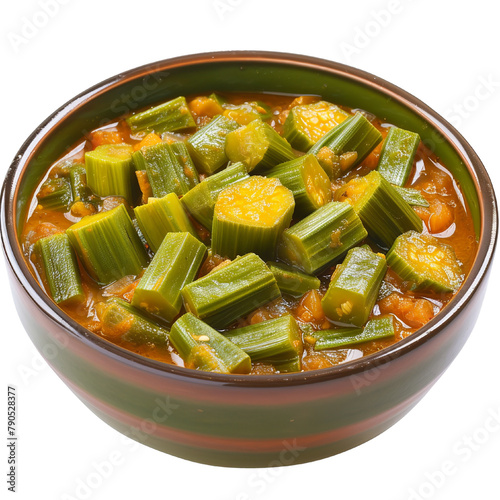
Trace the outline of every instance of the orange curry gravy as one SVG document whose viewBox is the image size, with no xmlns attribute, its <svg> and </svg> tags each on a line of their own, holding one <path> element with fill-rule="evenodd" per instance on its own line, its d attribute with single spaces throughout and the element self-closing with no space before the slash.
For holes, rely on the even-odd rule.
<svg viewBox="0 0 500 500">
<path fill-rule="evenodd" d="M 382 314 L 393 314 L 396 334 L 394 339 L 368 342 L 351 348 L 341 348 L 315 352 L 310 334 L 312 329 L 317 330 L 336 327 L 324 317 L 320 302 L 335 266 L 321 273 L 322 284 L 319 291 L 311 291 L 299 298 L 284 296 L 240 319 L 236 326 L 263 321 L 289 312 L 296 318 L 303 331 L 304 354 L 302 366 L 305 371 L 337 365 L 378 351 L 408 336 L 422 326 L 446 306 L 452 297 L 451 293 L 439 294 L 432 292 L 410 292 L 398 276 L 389 269 L 383 281 L 379 298 L 372 312 L 372 318 Z M 429 233 L 452 246 L 465 274 L 469 272 L 476 254 L 477 243 L 472 220 L 467 204 L 458 184 L 449 171 L 421 142 L 406 187 L 417 188 L 431 205 L 427 208 L 415 207 L 416 212 L 424 222 L 424 233 Z M 95 308 L 97 303 L 114 295 L 130 301 L 140 276 L 127 276 L 107 286 L 98 286 L 80 265 L 86 302 L 77 306 L 61 306 L 68 315 L 92 332 L 105 338 Z M 33 195 L 32 206 L 24 226 L 21 238 L 24 254 L 32 273 L 49 290 L 37 268 L 33 246 L 38 239 L 63 231 L 81 218 L 79 213 L 49 211 L 36 203 L 37 190 Z M 133 136 L 125 121 L 122 119 L 92 132 L 73 148 L 64 158 L 84 162 L 84 154 L 101 144 L 120 142 L 137 145 L 142 137 Z M 271 107 L 272 116 L 266 121 L 280 133 L 294 96 L 259 94 L 226 94 L 228 102 L 234 104 L 259 100 Z M 144 356 L 161 361 L 183 366 L 183 361 L 171 346 L 161 348 L 148 344 L 138 346 L 118 339 L 107 339 L 118 345 Z M 365 175 L 376 168 L 381 147 L 381 143 L 357 168 L 335 182 L 332 189 L 337 189 L 354 176 Z M 224 259 L 208 256 L 200 269 L 200 276 L 206 274 Z M 266 374 L 275 372 L 272 366 L 253 363 L 252 374 Z M 390 125 L 371 115 L 366 114 L 385 137 Z M 124 201 L 117 197 L 106 197 L 99 210 L 109 209 Z M 60 161 L 54 164 L 41 182 L 58 175 Z M 212 118 L 205 115 L 197 115 L 191 107 L 199 128 Z M 172 140 L 183 140 L 189 136 L 185 134 L 171 133 Z M 307 103 L 320 98 L 300 98 Z M 377 247 L 369 242 L 376 252 Z"/>
</svg>

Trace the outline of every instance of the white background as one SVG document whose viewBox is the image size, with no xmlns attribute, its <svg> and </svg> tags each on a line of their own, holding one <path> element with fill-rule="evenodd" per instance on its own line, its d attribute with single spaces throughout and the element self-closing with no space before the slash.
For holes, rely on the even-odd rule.
<svg viewBox="0 0 500 500">
<path fill-rule="evenodd" d="M 490 10 L 496 3 L 479 0 L 474 2 L 418 0 L 272 2 L 268 0 L 205 0 L 176 2 L 158 1 L 48 0 L 50 15 L 43 15 L 42 1 L 4 2 L 1 22 L 2 79 L 0 126 L 0 168 L 2 176 L 24 140 L 41 121 L 63 103 L 86 88 L 121 71 L 164 58 L 210 50 L 253 49 L 295 52 L 339 61 L 367 70 L 404 88 L 453 121 L 480 156 L 500 193 L 499 142 L 500 82 L 498 15 Z M 17 318 L 6 282 L 4 263 L 0 266 L 2 335 L 2 385 L 15 384 L 18 392 L 18 449 L 19 467 L 17 499 L 66 499 L 191 498 L 217 499 L 336 498 L 390 500 L 500 498 L 498 476 L 500 469 L 500 333 L 498 317 L 500 262 L 497 256 L 480 319 L 463 351 L 426 397 L 407 417 L 379 437 L 347 453 L 314 463 L 286 468 L 249 470 L 210 467 L 177 459 L 127 440 L 94 416 L 40 359 Z M 114 459 L 112 470 L 96 472 L 97 464 Z M 0 453 L 1 471 L 7 471 L 7 447 Z M 1 490 L 7 491 L 6 476 L 2 473 Z M 6 435 L 6 417 L 1 429 L 0 435 Z M 490 425 L 494 414 L 499 421 L 496 427 Z M 1 415 L 6 415 L 4 391 Z M 29 21 L 42 26 L 27 29 Z"/>
</svg>

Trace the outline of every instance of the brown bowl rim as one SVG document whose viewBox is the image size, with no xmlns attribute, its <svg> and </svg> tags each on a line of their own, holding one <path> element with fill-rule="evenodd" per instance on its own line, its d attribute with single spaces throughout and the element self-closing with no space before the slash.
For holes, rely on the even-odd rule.
<svg viewBox="0 0 500 500">
<path fill-rule="evenodd" d="M 1 232 L 3 249 L 10 267 L 20 284 L 36 306 L 69 334 L 103 354 L 159 376 L 176 376 L 246 387 L 270 387 L 298 385 L 350 376 L 380 366 L 412 351 L 444 329 L 458 312 L 467 304 L 487 273 L 495 250 L 498 228 L 497 205 L 492 183 L 484 166 L 475 152 L 465 139 L 450 123 L 413 95 L 390 83 L 370 73 L 344 64 L 310 56 L 270 51 L 224 51 L 192 54 L 150 63 L 118 74 L 91 87 L 65 103 L 38 126 L 22 145 L 7 172 L 1 195 Z M 466 281 L 447 307 L 422 328 L 406 338 L 373 354 L 335 366 L 318 370 L 295 373 L 251 376 L 247 375 L 230 375 L 204 372 L 168 364 L 141 356 L 118 346 L 85 329 L 55 305 L 40 287 L 27 267 L 16 235 L 15 220 L 15 202 L 18 188 L 17 183 L 39 146 L 57 123 L 67 118 L 90 99 L 110 89 L 151 72 L 191 65 L 207 65 L 221 62 L 242 64 L 256 62 L 305 67 L 351 79 L 386 95 L 418 114 L 441 133 L 461 157 L 468 169 L 477 191 L 481 215 L 481 233 L 477 255 Z M 485 228 L 492 229 L 485 233 Z"/>
</svg>

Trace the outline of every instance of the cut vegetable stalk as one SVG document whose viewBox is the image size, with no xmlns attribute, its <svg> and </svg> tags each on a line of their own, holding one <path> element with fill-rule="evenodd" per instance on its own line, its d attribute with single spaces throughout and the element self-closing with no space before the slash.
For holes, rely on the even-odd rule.
<svg viewBox="0 0 500 500">
<path fill-rule="evenodd" d="M 188 217 L 175 193 L 171 193 L 161 198 L 150 198 L 147 204 L 137 206 L 134 210 L 135 216 L 140 229 L 154 254 L 160 246 L 167 233 L 183 232 L 187 232 L 198 238 L 196 231 Z"/>
<path fill-rule="evenodd" d="M 272 262 L 268 262 L 267 265 L 273 274 L 282 293 L 286 293 L 293 296 L 301 296 L 310 290 L 319 289 L 321 282 L 317 277 L 306 274 L 290 266 L 280 263 Z"/>
<path fill-rule="evenodd" d="M 168 322 L 172 321 L 180 312 L 182 305 L 181 289 L 187 284 L 193 281 L 206 253 L 206 246 L 189 233 L 168 233 L 162 243 L 136 288 L 132 300 L 132 305 L 144 310 L 148 313 L 159 316 Z"/>
<path fill-rule="evenodd" d="M 181 141 L 171 143 L 171 149 L 177 161 L 188 180 L 188 184 L 191 189 L 199 183 L 199 178 L 198 173 L 191 158 L 187 147 L 185 143 Z"/>
<path fill-rule="evenodd" d="M 385 316 L 376 318 L 369 321 L 364 328 L 341 328 L 316 332 L 311 336 L 315 339 L 314 348 L 315 351 L 337 348 L 344 348 L 371 341 L 387 339 L 394 336 L 395 334 L 392 316 Z"/>
<path fill-rule="evenodd" d="M 341 265 L 337 267 L 332 276 L 328 289 L 321 302 L 323 310 L 329 321 L 353 325 L 360 327 L 365 324 L 372 310 L 378 295 L 379 288 L 387 270 L 387 266 L 384 258 L 365 248 L 357 247 L 350 250 Z"/>
<path fill-rule="evenodd" d="M 235 121 L 241 125 L 246 125 L 255 119 L 264 120 L 271 118 L 272 114 L 269 106 L 259 102 L 245 102 L 245 103 L 236 105 L 232 104 L 225 104 L 223 114 L 227 117 Z"/>
<path fill-rule="evenodd" d="M 334 181 L 341 176 L 355 165 L 357 160 L 358 155 L 356 151 L 343 153 L 339 156 L 335 154 L 327 147 L 323 147 L 315 156 L 329 179 Z"/>
<path fill-rule="evenodd" d="M 251 361 L 250 356 L 228 339 L 191 313 L 187 313 L 177 320 L 172 327 L 170 334 L 171 343 L 189 368 L 196 368 L 206 371 L 243 374 L 251 372 Z"/>
<path fill-rule="evenodd" d="M 55 302 L 60 305 L 65 305 L 77 302 L 81 302 L 85 300 L 85 294 L 82 287 L 80 272 L 74 251 L 66 234 L 62 233 L 39 239 L 35 245 L 35 252 L 39 260 L 47 283 L 49 288 L 50 294 Z"/>
<path fill-rule="evenodd" d="M 133 160 L 138 171 L 146 170 L 150 185 L 154 196 L 159 198 L 170 193 L 174 193 L 179 196 L 183 195 L 199 183 L 198 174 L 189 156 L 186 146 L 182 143 L 175 143 L 171 145 L 166 143 L 160 143 L 154 145 L 142 148 L 133 154 Z"/>
<path fill-rule="evenodd" d="M 113 339 L 120 339 L 138 345 L 149 344 L 153 344 L 157 346 L 166 346 L 168 343 L 169 331 L 146 316 L 140 311 L 124 300 L 114 297 L 96 305 L 96 310 L 102 325 L 102 332 L 104 336 Z"/>
<path fill-rule="evenodd" d="M 138 275 L 147 262 L 147 254 L 135 230 L 126 208 L 122 203 L 114 209 L 96 214 L 84 217 L 77 223 L 69 227 L 66 232 L 72 245 L 85 268 L 92 278 L 100 284 L 106 284 L 119 279 L 126 275 Z"/>
<path fill-rule="evenodd" d="M 226 140 L 226 146 L 225 150 L 228 158 L 232 161 L 237 162 L 241 161 L 246 165 L 249 172 L 254 170 L 259 173 L 269 169 L 276 165 L 296 158 L 289 143 L 282 137 L 269 125 L 258 119 L 228 134 Z"/>
<path fill-rule="evenodd" d="M 231 185 L 248 178 L 246 167 L 241 163 L 237 163 L 229 166 L 221 171 L 206 178 L 182 197 L 180 201 L 186 210 L 201 224 L 207 229 L 211 231 L 215 204 L 219 194 L 222 190 Z"/>
<path fill-rule="evenodd" d="M 190 137 L 187 142 L 187 146 L 193 160 L 198 168 L 203 172 L 209 175 L 217 171 L 227 163 L 228 159 L 225 152 L 226 138 L 229 133 L 239 128 L 238 123 L 220 114 L 214 118 L 207 124 Z"/>
<path fill-rule="evenodd" d="M 86 215 L 90 215 L 98 211 L 98 204 L 99 198 L 94 195 L 87 184 L 85 166 L 81 163 L 73 162 L 68 171 L 72 194 L 73 201 L 70 209 L 71 215 L 78 217 L 82 217 Z"/>
<path fill-rule="evenodd" d="M 85 153 L 86 182 L 89 187 L 97 196 L 104 197 L 112 195 L 117 196 L 121 196 L 126 199 L 129 203 L 133 204 L 138 194 L 138 186 L 134 166 L 132 159 L 133 147 L 127 144 L 108 144 L 99 146 L 92 151 Z"/>
<path fill-rule="evenodd" d="M 134 228 L 144 248 L 148 248 L 149 244 L 143 234 L 141 230 L 137 221 L 137 218 L 133 218 L 132 221 Z"/>
<path fill-rule="evenodd" d="M 185 308 L 215 328 L 223 328 L 229 326 L 232 322 L 265 304 L 277 298 L 281 295 L 274 276 L 265 264 L 257 255 L 251 253 L 237 258 L 232 262 L 185 286 L 182 291 Z"/>
<path fill-rule="evenodd" d="M 359 218 L 350 205 L 346 203 L 330 202 L 284 231 L 278 246 L 278 257 L 285 262 L 302 270 L 309 274 L 314 274 L 330 265 L 338 258 L 360 242 L 367 236 L 367 232 L 364 228 Z"/>
<path fill-rule="evenodd" d="M 72 194 L 71 185 L 67 178 L 63 177 L 57 177 L 59 178 L 50 179 L 44 182 L 37 194 L 37 203 L 47 210 L 62 211 L 67 211 L 72 201 Z"/>
<path fill-rule="evenodd" d="M 416 189 L 397 186 L 393 185 L 394 188 L 409 205 L 412 206 L 429 207 L 429 203 L 423 196 L 420 191 Z"/>
<path fill-rule="evenodd" d="M 300 330 L 295 319 L 290 315 L 286 314 L 284 316 L 233 330 L 226 332 L 225 336 L 250 356 L 253 362 L 259 362 L 273 364 L 281 373 L 301 371 L 301 359 L 303 347 L 302 343 Z"/>
<path fill-rule="evenodd" d="M 89 201 L 92 195 L 91 191 L 87 184 L 86 177 L 86 170 L 84 165 L 80 163 L 75 163 L 70 167 L 69 174 L 69 178 L 71 187 L 72 197 L 73 201 Z"/>
<path fill-rule="evenodd" d="M 309 214 L 332 200 L 331 184 L 329 179 L 325 172 L 319 164 L 315 156 L 311 154 L 308 154 L 276 166 L 267 172 L 266 176 L 272 178 L 277 178 L 286 187 L 290 189 L 295 199 L 295 213 L 305 215 Z"/>
<path fill-rule="evenodd" d="M 180 96 L 172 100 L 147 110 L 131 116 L 126 120 L 131 129 L 134 133 L 142 131 L 154 132 L 161 135 L 162 133 L 186 129 L 195 127 L 196 124 L 190 112 L 184 97 Z"/>
<path fill-rule="evenodd" d="M 308 152 L 318 155 L 324 147 L 330 150 L 334 157 L 340 157 L 345 154 L 350 153 L 356 153 L 349 162 L 345 157 L 345 161 L 338 172 L 338 174 L 353 168 L 361 162 L 374 148 L 382 139 L 382 135 L 361 113 L 357 112 L 356 114 L 348 118 L 325 134 Z M 318 156 L 321 165 L 321 155 Z"/>
<path fill-rule="evenodd" d="M 420 136 L 416 133 L 395 127 L 391 127 L 384 141 L 380 154 L 377 169 L 384 178 L 392 184 L 399 186 L 404 186 L 411 171 L 415 154 L 417 150 L 420 140 Z"/>
<path fill-rule="evenodd" d="M 329 131 L 349 117 L 349 114 L 335 105 L 325 101 L 315 102 L 317 103 L 295 106 L 291 109 L 285 121 L 283 134 L 292 147 L 300 151 L 307 151 Z"/>
<path fill-rule="evenodd" d="M 456 292 L 463 282 L 464 276 L 461 265 L 455 255 L 453 248 L 432 236 L 410 231 L 398 237 L 387 254 L 387 263 L 391 269 L 399 275 L 401 279 L 410 283 L 410 290 L 432 290 L 438 293 Z"/>
<path fill-rule="evenodd" d="M 185 362 L 186 368 L 195 369 L 215 373 L 221 373 L 228 374 L 229 370 L 222 360 L 210 346 L 205 344 L 201 344 L 192 348 L 189 357 Z"/>
<path fill-rule="evenodd" d="M 411 207 L 385 178 L 378 171 L 373 171 L 365 176 L 352 179 L 335 193 L 335 199 L 349 202 L 359 216 L 372 239 L 385 249 L 390 248 L 398 236 L 410 230 L 422 231 L 422 221 Z"/>
<path fill-rule="evenodd" d="M 217 254 L 231 259 L 237 256 L 252 252 L 265 259 L 272 259 L 275 255 L 277 241 L 281 234 L 290 224 L 295 204 L 292 193 L 277 180 L 258 176 L 251 176 L 250 178 L 232 185 L 220 192 L 215 206 L 212 229 L 212 249 Z"/>
</svg>

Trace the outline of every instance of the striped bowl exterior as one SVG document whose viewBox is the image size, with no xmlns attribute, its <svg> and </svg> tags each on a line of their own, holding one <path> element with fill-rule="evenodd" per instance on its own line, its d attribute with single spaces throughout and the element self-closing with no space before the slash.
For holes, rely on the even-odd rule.
<svg viewBox="0 0 500 500">
<path fill-rule="evenodd" d="M 440 333 L 406 354 L 361 372 L 311 383 L 293 383 L 293 375 L 283 386 L 241 385 L 237 379 L 231 384 L 216 377 L 205 380 L 183 376 L 184 368 L 177 374 L 159 373 L 130 362 L 127 358 L 96 351 L 92 345 L 68 334 L 63 327 L 46 315 L 23 291 L 13 275 L 11 281 L 17 309 L 24 325 L 35 345 L 58 375 L 91 410 L 113 427 L 131 438 L 157 449 L 183 458 L 208 464 L 238 467 L 257 467 L 293 464 L 316 460 L 347 450 L 374 437 L 395 423 L 421 399 L 460 351 L 474 325 L 483 297 L 486 281 L 463 310 Z"/>
<path fill-rule="evenodd" d="M 0 221 L 11 286 L 18 313 L 32 341 L 57 374 L 92 411 L 117 430 L 146 445 L 183 458 L 207 464 L 240 467 L 259 467 L 294 464 L 323 458 L 357 446 L 384 431 L 411 409 L 425 394 L 457 355 L 471 332 L 481 306 L 497 235 L 497 212 L 494 192 L 486 171 L 472 149 L 454 128 L 419 100 L 391 84 L 354 68 L 310 57 L 262 52 L 221 52 L 181 57 L 138 68 L 107 80 L 77 96 L 51 115 L 26 141 L 10 168 L 2 192 Z M 419 131 L 424 141 L 451 166 L 469 202 L 480 241 L 478 255 L 466 283 L 445 310 L 415 334 L 378 353 L 343 365 L 307 373 L 267 376 L 232 376 L 198 372 L 145 359 L 111 344 L 83 329 L 57 308 L 41 289 L 25 265 L 16 234 L 29 204 L 29 196 L 46 169 L 64 149 L 81 137 L 83 130 L 93 128 L 125 112 L 123 103 L 135 102 L 136 108 L 183 94 L 212 91 L 217 89 L 321 94 L 326 100 L 363 107 L 401 126 Z"/>
</svg>

